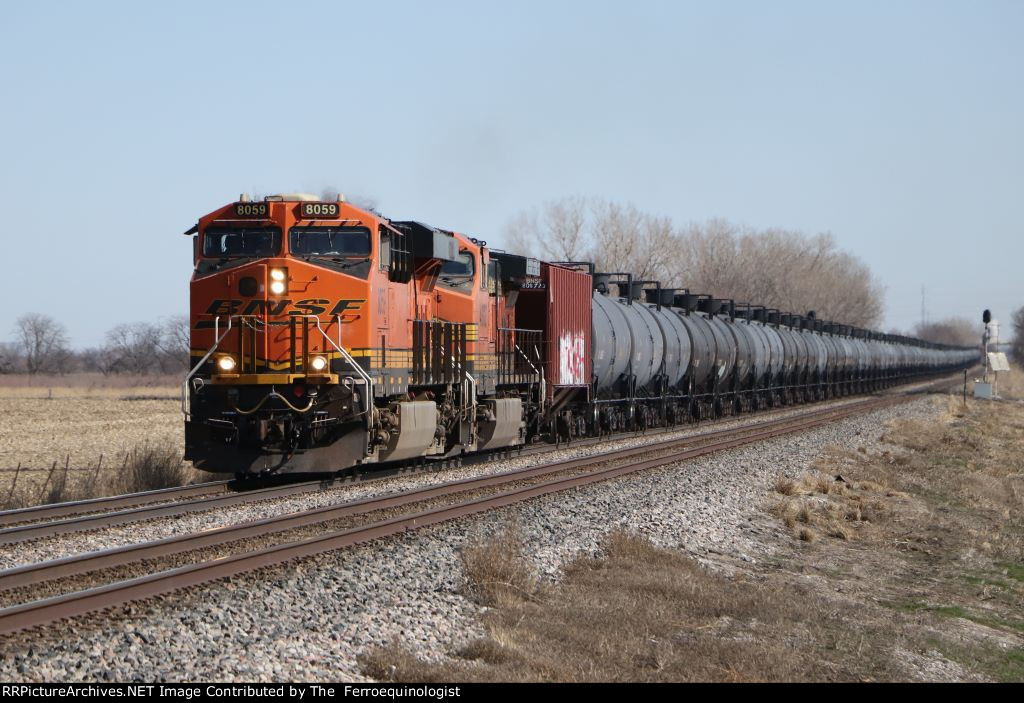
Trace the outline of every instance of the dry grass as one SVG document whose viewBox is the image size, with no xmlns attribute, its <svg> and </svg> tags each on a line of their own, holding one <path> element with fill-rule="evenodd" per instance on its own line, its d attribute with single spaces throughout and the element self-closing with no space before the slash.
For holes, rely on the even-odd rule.
<svg viewBox="0 0 1024 703">
<path fill-rule="evenodd" d="M 176 446 L 146 444 L 127 451 L 121 463 L 104 470 L 72 471 L 68 466 L 54 466 L 50 471 L 19 474 L 17 483 L 0 496 L 0 509 L 12 509 L 36 505 L 75 501 L 104 496 L 153 490 L 183 485 L 199 479 L 198 473 L 182 460 L 181 452 Z"/>
<path fill-rule="evenodd" d="M 130 400 L 114 398 L 57 398 L 49 400 L 0 398 L 0 468 L 14 468 L 20 463 L 26 467 L 48 468 L 55 461 L 62 465 L 69 456 L 72 466 L 92 466 L 103 455 L 110 461 L 116 456 L 144 443 L 161 444 L 183 442 L 183 422 L 179 402 L 175 400 Z"/>
<path fill-rule="evenodd" d="M 621 531 L 608 534 L 601 559 L 581 559 L 568 567 L 562 582 L 535 590 L 526 597 L 517 597 L 519 589 L 503 593 L 501 605 L 488 610 L 484 622 L 488 636 L 465 647 L 446 663 L 428 665 L 397 643 L 370 651 L 361 661 L 366 675 L 389 681 L 718 681 L 857 680 L 862 674 L 843 662 L 853 641 L 831 634 L 843 618 L 807 588 L 792 589 L 741 576 L 731 578 L 703 567 L 678 552 L 658 548 L 642 538 Z M 488 568 L 480 572 L 486 582 L 472 586 L 488 588 L 495 574 L 515 573 L 525 561 L 514 537 L 500 536 L 486 545 Z"/>
<path fill-rule="evenodd" d="M 489 539 L 476 539 L 465 545 L 461 553 L 467 593 L 483 605 L 502 607 L 533 596 L 538 586 L 537 576 L 522 551 L 523 539 L 520 529 L 516 526 L 507 526 L 496 537 Z"/>
<path fill-rule="evenodd" d="M 109 457 L 146 441 L 162 443 L 182 440 L 183 421 L 178 400 L 137 400 L 114 398 L 56 398 L 52 400 L 0 398 L 0 468 L 14 468 L 19 462 L 26 466 L 47 467 L 54 461 L 63 462 L 68 455 L 74 465 L 94 464 L 102 453 Z"/>
<path fill-rule="evenodd" d="M 850 482 L 838 474 L 834 477 L 823 473 L 810 473 L 796 479 L 781 478 L 776 481 L 775 489 L 782 497 L 771 504 L 770 509 L 793 533 L 796 538 L 808 542 L 816 540 L 818 532 L 836 539 L 850 540 L 869 530 L 871 523 L 882 519 L 891 508 L 886 502 L 886 498 L 898 500 L 898 494 L 873 481 L 862 481 Z"/>
<path fill-rule="evenodd" d="M 807 549 L 808 567 L 844 592 L 862 593 L 866 599 L 884 603 L 890 613 L 910 614 L 909 640 L 989 679 L 1024 681 L 1024 403 L 967 400 L 957 396 L 935 399 L 939 419 L 926 421 L 907 419 L 891 423 L 883 436 L 885 448 L 875 452 L 827 449 L 817 464 L 818 474 L 793 481 L 780 478 L 771 510 L 799 541 L 807 542 L 808 524 L 831 538 Z M 1004 399 L 1021 392 L 1020 371 L 1000 380 Z M 840 490 L 826 490 L 822 477 L 840 474 L 846 479 Z"/>
<path fill-rule="evenodd" d="M 44 375 L 30 376 L 26 374 L 0 375 L 0 398 L 42 399 L 53 398 L 118 398 L 126 396 L 161 397 L 178 397 L 182 377 L 176 374 L 147 376 L 119 375 L 104 376 L 97 373 L 76 373 L 64 375 Z"/>
<path fill-rule="evenodd" d="M 191 472 L 182 461 L 182 454 L 177 447 L 168 445 L 144 445 L 131 450 L 124 470 L 117 474 L 117 481 L 114 485 L 114 493 L 129 493 L 156 490 L 184 485 L 191 478 Z"/>
<path fill-rule="evenodd" d="M 180 460 L 159 460 L 154 452 L 179 457 L 183 454 L 183 422 L 176 388 L 167 385 L 168 379 L 143 379 L 152 385 L 139 385 L 140 379 L 81 374 L 51 379 L 35 378 L 29 387 L 27 377 L 0 377 L 0 506 L 16 507 L 60 500 L 74 500 L 117 492 L 120 485 L 153 487 L 173 481 L 193 479 L 191 471 L 179 470 Z M 60 387 L 45 385 L 41 382 L 60 381 L 70 385 Z M 131 474 L 132 466 L 143 465 L 139 473 Z M 165 473 L 159 467 L 172 467 Z"/>
</svg>

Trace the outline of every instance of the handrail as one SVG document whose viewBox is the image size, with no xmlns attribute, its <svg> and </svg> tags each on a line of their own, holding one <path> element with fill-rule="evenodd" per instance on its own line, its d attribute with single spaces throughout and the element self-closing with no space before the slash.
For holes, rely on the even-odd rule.
<svg viewBox="0 0 1024 703">
<path fill-rule="evenodd" d="M 540 372 L 530 359 L 525 353 L 519 346 L 519 345 L 514 343 L 515 350 L 519 352 L 519 353 L 527 363 L 533 370 L 535 374 L 540 375 Z"/>
<path fill-rule="evenodd" d="M 223 334 L 219 334 L 219 326 L 220 316 L 216 316 L 214 322 L 214 333 L 215 341 L 213 345 L 203 358 L 194 366 L 186 377 L 182 385 L 182 411 L 185 417 L 186 421 L 190 421 L 191 416 L 188 406 L 190 395 L 189 389 L 190 381 L 217 349 L 232 328 L 234 316 L 229 316 L 227 326 Z"/>
<path fill-rule="evenodd" d="M 337 343 L 328 335 L 321 325 L 321 321 L 318 315 L 293 315 L 293 319 L 306 318 L 313 320 L 317 329 L 325 340 L 330 343 L 349 364 L 361 378 L 366 385 L 366 393 L 363 402 L 363 412 L 367 417 L 367 426 L 373 428 L 372 408 L 373 379 L 355 360 L 341 343 L 341 314 L 334 317 L 338 325 L 338 339 Z M 190 382 L 199 370 L 214 353 L 232 328 L 235 318 L 243 319 L 249 316 L 237 315 L 227 316 L 228 323 L 223 333 L 220 333 L 220 315 L 214 319 L 214 331 L 215 341 L 212 347 L 190 371 L 182 385 L 182 410 L 187 421 L 191 416 L 188 407 L 188 402 L 190 398 Z M 264 320 L 256 320 L 257 324 L 267 327 Z"/>
<path fill-rule="evenodd" d="M 373 429 L 373 415 L 371 411 L 373 394 L 373 379 L 354 359 L 342 344 L 341 337 L 341 314 L 335 316 L 335 321 L 338 327 L 338 340 L 337 344 L 323 329 L 318 315 L 300 315 L 295 317 L 314 319 L 317 328 L 325 339 L 332 345 L 355 370 L 357 374 L 361 377 L 366 385 L 366 391 L 364 399 L 364 411 L 368 429 Z"/>
<path fill-rule="evenodd" d="M 464 377 L 468 384 L 460 383 L 460 391 L 462 394 L 462 406 L 464 410 L 469 410 L 469 417 L 465 419 L 470 422 L 475 415 L 475 410 L 477 406 L 476 395 L 477 383 L 475 379 L 461 363 L 453 357 L 451 360 L 452 365 Z M 445 358 L 445 350 L 440 347 L 441 358 Z"/>
</svg>

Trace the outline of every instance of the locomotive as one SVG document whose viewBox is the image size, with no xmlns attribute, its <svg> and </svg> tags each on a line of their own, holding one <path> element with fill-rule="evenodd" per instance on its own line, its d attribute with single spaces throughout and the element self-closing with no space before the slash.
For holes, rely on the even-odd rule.
<svg viewBox="0 0 1024 703">
<path fill-rule="evenodd" d="M 257 202 L 245 196 L 200 218 L 185 234 L 193 237 L 194 272 L 190 286 L 191 368 L 182 387 L 186 456 L 199 470 L 243 476 L 334 472 L 365 464 L 441 459 L 476 451 L 507 450 L 524 444 L 682 424 L 712 417 L 877 390 L 910 379 L 973 365 L 979 353 L 871 331 L 767 308 L 669 288 L 622 273 L 597 272 L 590 263 L 545 261 L 491 248 L 482 240 L 414 221 L 394 221 L 351 204 L 297 193 L 269 196 Z"/>
</svg>

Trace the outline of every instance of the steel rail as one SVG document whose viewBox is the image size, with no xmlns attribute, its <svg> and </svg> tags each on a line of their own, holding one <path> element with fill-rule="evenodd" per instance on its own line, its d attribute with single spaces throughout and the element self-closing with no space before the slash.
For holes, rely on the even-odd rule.
<svg viewBox="0 0 1024 703">
<path fill-rule="evenodd" d="M 168 502 L 183 498 L 200 497 L 230 490 L 233 481 L 223 480 L 199 484 L 65 502 L 5 511 L 0 511 L 0 528 L 55 518 L 67 518 L 138 506 L 154 502 Z M 641 432 L 629 431 L 594 437 L 577 438 L 571 441 L 540 445 L 528 445 L 469 454 L 458 457 L 459 462 L 473 464 L 485 462 L 497 456 L 509 455 L 513 452 L 524 454 L 544 453 L 570 447 L 591 446 L 621 438 L 667 434 L 683 430 L 691 425 L 682 423 L 674 426 L 651 428 Z M 413 468 L 403 465 L 392 467 L 385 465 L 373 471 L 373 478 L 357 472 L 348 475 L 340 472 L 333 477 L 321 480 L 340 483 L 371 480 L 439 468 L 454 459 L 428 459 L 424 467 Z M 759 414 L 760 418 L 770 418 L 774 414 L 797 409 L 811 403 L 796 403 L 766 408 Z M 730 414 L 705 423 L 712 425 L 737 420 L 744 415 Z M 901 392 L 913 394 L 927 393 L 932 386 Z M 843 396 L 826 400 L 834 403 L 854 396 Z M 93 525 L 82 529 L 93 529 L 103 525 Z M 855 404 L 851 402 L 838 407 Z"/>
<path fill-rule="evenodd" d="M 112 512 L 89 514 L 68 519 L 10 527 L 0 530 L 0 545 L 20 543 L 40 538 L 83 531 L 164 517 L 200 512 L 241 504 L 256 502 L 316 491 L 335 485 L 335 480 L 315 480 L 247 491 L 207 496 L 184 502 L 161 503 Z"/>
<path fill-rule="evenodd" d="M 675 426 L 652 428 L 642 432 L 630 431 L 597 437 L 579 438 L 572 442 L 514 447 L 441 460 L 432 460 L 418 467 L 411 467 L 406 464 L 374 468 L 372 477 L 354 470 L 350 475 L 340 474 L 327 478 L 248 491 L 222 498 L 220 503 L 197 500 L 175 503 L 177 499 L 200 498 L 230 491 L 233 482 L 229 480 L 57 504 L 52 504 L 0 512 L 0 544 L 14 544 L 61 534 L 67 534 L 182 514 L 205 511 L 237 504 L 278 498 L 351 482 L 363 482 L 439 469 L 452 462 L 473 464 L 486 462 L 497 456 L 542 454 L 567 448 L 599 445 L 607 441 L 638 436 L 654 436 L 684 430 L 688 425 L 680 424 Z M 811 405 L 800 403 L 772 408 L 757 416 L 761 418 Z M 924 393 L 947 381 L 938 381 L 922 388 L 902 391 L 901 395 Z M 161 505 L 108 513 L 112 509 L 144 506 L 159 501 Z M 834 410 L 872 401 L 869 399 L 832 406 Z M 739 419 L 745 415 L 730 415 L 710 421 L 714 423 Z M 69 518 L 60 521 L 36 522 L 56 517 Z M 765 426 L 781 419 L 750 424 Z"/>
<path fill-rule="evenodd" d="M 141 543 L 81 554 L 0 571 L 0 592 L 47 581 L 130 564 L 146 560 L 281 532 L 352 516 L 398 507 L 455 494 L 582 468 L 592 464 L 624 460 L 635 456 L 751 433 L 755 439 L 767 438 L 774 427 L 799 427 L 805 422 L 833 421 L 837 408 L 768 423 L 761 423 L 669 440 L 653 444 L 633 447 L 516 470 L 446 482 L 432 486 L 365 498 L 299 512 Z M 855 412 L 864 412 L 867 408 L 858 403 Z M 660 458 L 671 463 L 675 455 Z"/>
<path fill-rule="evenodd" d="M 496 494 L 393 518 L 353 528 L 176 568 L 98 587 L 10 607 L 0 610 L 0 634 L 7 633 L 167 593 L 200 584 L 303 558 L 510 505 L 534 498 L 575 488 L 802 431 L 866 412 L 907 401 L 909 397 L 877 399 L 842 408 L 843 412 L 824 412 L 815 417 L 786 418 L 786 422 L 745 436 L 729 438 L 684 451 L 552 480 Z M 591 463 L 608 461 L 606 454 L 587 458 Z M 505 477 L 506 483 L 525 479 L 525 473 L 521 472 L 513 477 Z M 421 502 L 425 493 L 443 489 L 439 486 L 419 492 Z M 403 497 L 399 494 L 381 498 L 395 500 Z"/>
<path fill-rule="evenodd" d="M 39 520 L 85 514 L 100 511 L 142 505 L 149 503 L 196 497 L 227 491 L 231 482 L 226 480 L 170 488 L 76 501 L 35 506 L 10 510 L 0 511 L 0 526 L 9 525 Z"/>
<path fill-rule="evenodd" d="M 0 544 L 14 544 L 43 538 L 177 515 L 208 511 L 216 508 L 283 497 L 334 486 L 354 480 L 364 482 L 428 470 L 441 468 L 440 464 L 428 463 L 420 467 L 383 467 L 372 476 L 358 475 L 354 478 L 342 476 L 237 492 L 226 496 L 220 495 L 231 490 L 232 481 L 221 481 L 169 489 L 65 503 L 39 506 L 12 511 L 0 512 L 0 526 L 15 524 L 0 530 Z M 604 442 L 637 436 L 636 431 L 606 436 L 580 439 L 573 442 L 553 445 L 531 445 L 505 452 L 499 450 L 460 457 L 467 464 L 483 463 L 492 459 L 495 454 L 509 454 L 514 451 L 521 455 L 542 454 L 568 448 L 599 445 Z M 678 425 L 668 428 L 657 428 L 645 434 L 651 436 L 684 430 L 687 425 Z M 810 412 L 825 412 L 871 401 L 867 399 Z M 749 427 L 764 426 L 784 419 L 749 423 Z M 744 416 L 728 416 L 718 421 L 738 419 Z M 711 436 L 728 429 L 693 436 Z M 188 502 L 172 502 L 184 498 L 199 498 Z M 41 521 L 53 517 L 67 519 Z M 129 509 L 107 512 L 118 507 Z M 787 410 L 802 406 L 786 406 Z"/>
</svg>

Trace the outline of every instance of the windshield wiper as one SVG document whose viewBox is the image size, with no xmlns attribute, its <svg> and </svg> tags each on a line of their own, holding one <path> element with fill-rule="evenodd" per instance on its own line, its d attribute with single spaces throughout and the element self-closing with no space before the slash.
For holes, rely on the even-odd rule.
<svg viewBox="0 0 1024 703">
<path fill-rule="evenodd" d="M 341 264 L 340 268 L 347 269 L 356 266 L 360 264 L 369 262 L 371 257 L 367 257 L 351 261 L 341 258 L 336 257 L 332 257 L 331 260 Z"/>
<path fill-rule="evenodd" d="M 450 285 L 455 286 L 460 286 L 464 285 L 472 280 L 470 277 L 460 276 L 441 276 L 440 279 L 444 282 Z"/>
<path fill-rule="evenodd" d="M 211 265 L 212 270 L 219 269 L 229 262 L 234 261 L 238 261 L 257 258 L 257 255 L 243 255 L 239 256 L 231 256 L 221 257 L 216 264 Z"/>
</svg>

